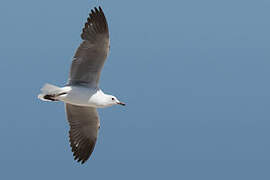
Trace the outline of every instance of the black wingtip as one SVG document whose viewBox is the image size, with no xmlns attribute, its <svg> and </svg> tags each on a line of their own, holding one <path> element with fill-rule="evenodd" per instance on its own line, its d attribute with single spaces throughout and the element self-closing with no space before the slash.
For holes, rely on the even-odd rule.
<svg viewBox="0 0 270 180">
<path fill-rule="evenodd" d="M 103 13 L 103 11 L 100 5 L 99 8 L 98 6 L 99 11 Z"/>
<path fill-rule="evenodd" d="M 99 6 L 100 7 L 95 7 L 92 9 L 91 10 L 84 27 L 82 31 L 81 38 L 85 40 L 92 40 L 96 33 L 97 34 L 109 34 L 108 30 L 108 26 L 105 15 L 101 7 Z"/>
</svg>

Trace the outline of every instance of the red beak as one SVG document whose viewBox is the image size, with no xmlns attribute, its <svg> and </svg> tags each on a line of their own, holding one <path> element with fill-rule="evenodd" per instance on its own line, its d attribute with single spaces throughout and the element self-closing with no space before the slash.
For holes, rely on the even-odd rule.
<svg viewBox="0 0 270 180">
<path fill-rule="evenodd" d="M 125 106 L 125 103 L 121 102 L 117 103 L 118 104 L 124 106 Z"/>
</svg>

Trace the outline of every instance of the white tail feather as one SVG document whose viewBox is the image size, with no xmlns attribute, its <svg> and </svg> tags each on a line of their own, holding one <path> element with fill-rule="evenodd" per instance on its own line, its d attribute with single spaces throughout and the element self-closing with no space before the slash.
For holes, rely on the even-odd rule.
<svg viewBox="0 0 270 180">
<path fill-rule="evenodd" d="M 38 95 L 38 98 L 44 101 L 51 101 L 49 100 L 44 98 L 45 95 L 52 95 L 56 94 L 61 93 L 62 89 L 62 88 L 49 84 L 45 84 L 42 88 L 41 91 L 42 93 Z"/>
</svg>

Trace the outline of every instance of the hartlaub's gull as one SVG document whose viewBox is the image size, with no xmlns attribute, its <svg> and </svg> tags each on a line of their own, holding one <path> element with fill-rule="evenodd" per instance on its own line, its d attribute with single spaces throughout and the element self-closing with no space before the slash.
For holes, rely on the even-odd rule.
<svg viewBox="0 0 270 180">
<path fill-rule="evenodd" d="M 93 151 L 97 138 L 100 125 L 98 114 L 96 109 L 107 107 L 114 105 L 126 105 L 121 102 L 114 96 L 103 93 L 98 84 L 99 84 L 100 74 L 108 54 L 110 45 L 108 25 L 105 16 L 101 7 L 91 9 L 91 12 L 83 29 L 81 35 L 83 41 L 77 50 L 73 59 L 67 85 L 63 87 L 59 87 L 49 84 L 45 84 L 41 91 L 42 93 L 38 96 L 40 100 L 49 101 L 63 101 L 65 104 L 67 118 L 70 126 L 69 136 L 70 140 L 70 144 L 75 160 L 82 163 L 86 162 Z"/>
</svg>

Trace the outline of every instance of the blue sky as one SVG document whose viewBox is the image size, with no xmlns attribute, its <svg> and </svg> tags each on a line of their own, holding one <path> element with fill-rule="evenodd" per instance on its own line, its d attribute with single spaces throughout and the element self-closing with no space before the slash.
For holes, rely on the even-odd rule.
<svg viewBox="0 0 270 180">
<path fill-rule="evenodd" d="M 53 0 L 42 1 L 32 0 L 16 1 L 1 0 L 0 5 L 0 74 L 1 88 L 0 155 L 1 179 L 81 179 L 85 178 L 98 179 L 208 179 L 269 179 L 270 123 L 270 95 L 269 73 L 270 65 L 270 2 L 263 0 L 252 1 L 248 0 L 232 0 L 222 1 L 206 0 L 130 1 L 93 1 L 85 0 L 75 1 Z M 83 165 L 76 163 L 73 159 L 68 140 L 68 128 L 62 103 L 46 103 L 39 101 L 36 97 L 42 85 L 47 82 L 58 85 L 65 85 L 72 57 L 80 42 L 80 32 L 91 8 L 97 5 L 102 5 L 109 24 L 111 39 L 111 51 L 101 76 L 101 87 L 105 92 L 113 94 L 126 103 L 127 107 L 114 107 L 100 110 L 101 128 L 97 145 L 89 161 Z"/>
</svg>

